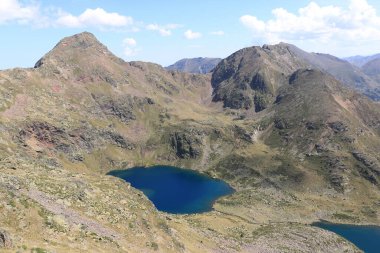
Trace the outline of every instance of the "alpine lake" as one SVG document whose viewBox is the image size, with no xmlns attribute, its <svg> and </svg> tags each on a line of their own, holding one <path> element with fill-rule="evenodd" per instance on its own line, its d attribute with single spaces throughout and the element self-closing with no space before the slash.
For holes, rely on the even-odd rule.
<svg viewBox="0 0 380 253">
<path fill-rule="evenodd" d="M 131 186 L 140 190 L 150 199 L 158 210 L 169 213 L 176 214 L 191 214 L 211 211 L 214 202 L 221 197 L 233 193 L 234 189 L 225 182 L 221 180 L 210 177 L 192 170 L 188 170 L 170 166 L 155 166 L 151 167 L 136 167 L 125 170 L 117 170 L 109 172 L 108 174 L 123 179 L 131 184 Z"/>
<path fill-rule="evenodd" d="M 367 253 L 380 253 L 380 226 L 351 225 L 345 224 L 337 224 L 325 222 L 317 222 L 312 225 L 326 230 L 331 231 L 343 237 L 354 244 L 360 249 Z"/>
<path fill-rule="evenodd" d="M 140 190 L 149 198 L 158 210 L 169 213 L 176 214 L 193 214 L 211 211 L 214 202 L 219 198 L 233 193 L 234 189 L 222 180 L 213 178 L 195 171 L 169 166 L 163 166 L 144 167 L 136 167 L 124 170 L 115 170 L 108 173 L 108 174 L 122 179 L 131 184 L 131 186 Z M 376 226 L 364 226 L 340 224 L 336 224 L 325 222 L 318 222 L 311 225 L 331 231 L 341 236 L 350 241 L 360 249 L 367 253 L 378 253 L 380 248 L 380 227 Z"/>
</svg>

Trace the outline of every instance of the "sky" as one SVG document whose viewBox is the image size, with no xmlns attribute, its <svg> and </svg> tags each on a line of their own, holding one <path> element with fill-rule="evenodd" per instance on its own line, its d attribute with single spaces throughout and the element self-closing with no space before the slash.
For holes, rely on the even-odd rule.
<svg viewBox="0 0 380 253">
<path fill-rule="evenodd" d="M 177 0 L 67 0 L 63 1 L 53 0 L 0 0 L 0 69 L 19 67 L 33 67 L 35 62 L 51 49 L 64 37 L 85 31 L 91 32 L 116 55 L 127 61 L 139 60 L 153 62 L 166 66 L 182 58 L 203 57 L 219 57 L 224 58 L 241 48 L 283 42 L 291 43 L 309 52 L 327 53 L 340 57 L 380 53 L 380 0 L 374 0 L 268 0 L 264 1 L 248 0 Z"/>
</svg>

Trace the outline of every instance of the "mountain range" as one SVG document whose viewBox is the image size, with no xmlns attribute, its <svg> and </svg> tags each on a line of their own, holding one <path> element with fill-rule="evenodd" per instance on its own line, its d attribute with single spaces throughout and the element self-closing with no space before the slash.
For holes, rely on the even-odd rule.
<svg viewBox="0 0 380 253">
<path fill-rule="evenodd" d="M 181 72 L 194 70 L 181 67 L 181 71 L 168 70 L 154 63 L 124 61 L 113 54 L 90 33 L 85 32 L 63 39 L 31 68 L 18 68 L 0 71 L 0 207 L 0 248 L 6 252 L 38 250 L 50 252 L 360 252 L 355 246 L 337 235 L 309 225 L 320 219 L 339 223 L 380 225 L 380 113 L 378 76 L 375 64 L 363 70 L 333 56 L 305 52 L 292 45 L 283 43 L 241 49 L 217 64 L 211 73 L 199 74 Z M 172 165 L 196 170 L 226 181 L 237 191 L 233 194 L 219 199 L 211 212 L 189 215 L 175 215 L 159 212 L 143 194 L 121 180 L 105 174 L 112 170 L 156 164 Z"/>
<path fill-rule="evenodd" d="M 182 72 L 197 73 L 202 74 L 206 74 L 212 71 L 215 67 L 222 59 L 218 58 L 207 58 L 197 57 L 199 58 L 182 59 L 171 65 L 165 68 L 168 70 L 174 70 Z"/>
<path fill-rule="evenodd" d="M 354 65 L 359 66 L 357 67 L 362 67 L 367 63 L 373 60 L 380 58 L 380 54 L 374 54 L 376 55 L 364 56 L 355 56 L 344 58 L 343 59 L 349 62 Z"/>
</svg>

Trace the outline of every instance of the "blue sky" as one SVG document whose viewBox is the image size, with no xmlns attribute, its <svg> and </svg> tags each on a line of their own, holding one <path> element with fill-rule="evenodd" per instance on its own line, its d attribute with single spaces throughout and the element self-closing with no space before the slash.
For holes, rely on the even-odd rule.
<svg viewBox="0 0 380 253">
<path fill-rule="evenodd" d="M 254 45 L 273 44 L 282 41 L 288 42 L 308 51 L 328 53 L 339 56 L 380 54 L 380 0 L 317 0 L 313 1 L 301 0 L 288 1 L 278 0 L 255 1 L 251 0 L 205 0 L 199 1 L 137 0 L 68 0 L 64 1 L 50 0 L 0 0 L 0 32 L 1 36 L 0 59 L 0 69 L 16 67 L 32 67 L 36 61 L 46 53 L 62 38 L 84 31 L 91 32 L 114 53 L 127 61 L 136 60 L 151 61 L 166 66 L 182 58 L 199 57 L 226 57 L 241 48 Z"/>
</svg>

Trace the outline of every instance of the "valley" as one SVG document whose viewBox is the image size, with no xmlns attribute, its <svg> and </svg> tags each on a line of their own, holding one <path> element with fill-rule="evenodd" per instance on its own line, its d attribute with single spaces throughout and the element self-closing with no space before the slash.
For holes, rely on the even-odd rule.
<svg viewBox="0 0 380 253">
<path fill-rule="evenodd" d="M 210 74 L 196 74 L 166 70 L 158 64 L 143 62 L 126 62 L 113 54 L 90 33 L 84 32 L 63 39 L 31 68 L 17 68 L 0 71 L 0 211 L 0 248 L 5 252 L 39 252 L 113 252 L 361 252 L 353 244 L 331 232 L 310 225 L 314 222 L 324 220 L 336 223 L 380 225 L 380 104 L 376 101 L 380 84 L 356 67 L 331 56 L 307 53 L 289 44 L 266 45 L 241 49 L 220 62 Z M 218 199 L 210 212 L 180 215 L 158 211 L 144 194 L 121 179 L 107 175 L 110 171 L 153 165 L 167 165 L 195 170 L 225 181 L 237 191 Z"/>
</svg>

